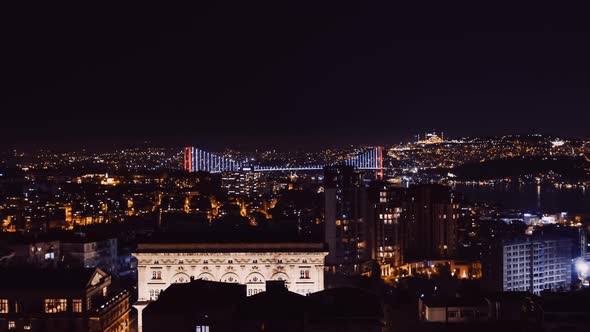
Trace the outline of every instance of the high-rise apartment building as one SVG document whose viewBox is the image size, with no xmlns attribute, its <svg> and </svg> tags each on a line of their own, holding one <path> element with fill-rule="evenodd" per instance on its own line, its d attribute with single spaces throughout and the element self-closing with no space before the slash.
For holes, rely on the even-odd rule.
<svg viewBox="0 0 590 332">
<path fill-rule="evenodd" d="M 362 182 L 362 174 L 350 166 L 328 166 L 324 168 L 325 204 L 325 240 L 329 247 L 329 253 L 326 259 L 326 264 L 337 270 L 352 272 L 357 272 L 361 263 L 371 259 L 371 244 L 370 228 L 368 224 L 368 202 L 367 191 Z"/>
<path fill-rule="evenodd" d="M 491 245 L 484 267 L 484 276 L 490 289 L 497 291 L 527 291 L 537 294 L 546 289 L 557 290 L 569 290 L 572 278 L 572 240 L 568 238 L 549 235 L 533 235 L 501 240 Z"/>
<path fill-rule="evenodd" d="M 457 243 L 457 223 L 459 215 L 459 204 L 451 188 L 441 185 L 430 184 L 413 186 L 409 188 L 403 203 L 403 241 L 406 256 L 412 259 L 450 259 L 455 255 Z"/>
<path fill-rule="evenodd" d="M 398 266 L 403 264 L 403 247 L 402 228 L 403 210 L 402 205 L 404 196 L 404 192 L 403 188 L 395 187 L 384 182 L 374 182 L 369 188 L 369 197 L 370 211 L 369 216 L 371 231 L 373 242 L 371 258 L 381 263 L 391 264 L 393 266 Z"/>
</svg>

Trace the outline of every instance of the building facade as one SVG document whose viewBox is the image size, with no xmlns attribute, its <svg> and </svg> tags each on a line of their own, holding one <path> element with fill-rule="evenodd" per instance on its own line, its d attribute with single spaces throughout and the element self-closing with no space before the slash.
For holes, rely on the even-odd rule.
<svg viewBox="0 0 590 332">
<path fill-rule="evenodd" d="M 111 276 L 99 269 L 49 270 L 38 271 L 12 269 L 0 273 L 0 331 L 37 331 L 50 332 L 55 331 L 124 332 L 130 330 L 129 313 L 130 308 L 128 291 L 111 291 Z"/>
<path fill-rule="evenodd" d="M 458 228 L 457 224 L 460 213 L 458 202 L 453 191 L 448 187 L 440 185 L 430 184 L 426 185 L 419 185 L 410 187 L 404 200 L 403 238 L 404 250 L 407 257 L 414 259 L 452 259 L 456 253 Z"/>
<path fill-rule="evenodd" d="M 369 207 L 367 189 L 363 186 L 362 174 L 350 166 L 329 166 L 324 168 L 325 202 L 325 240 L 329 248 L 329 253 L 325 263 L 334 270 L 345 272 L 358 272 L 361 264 L 371 259 L 372 235 L 372 228 L 368 223 L 368 211 Z"/>
<path fill-rule="evenodd" d="M 223 172 L 221 180 L 222 188 L 229 196 L 234 196 L 260 197 L 268 191 L 265 177 L 262 172 L 256 172 L 243 169 L 239 171 Z"/>
<path fill-rule="evenodd" d="M 493 290 L 502 291 L 527 291 L 538 295 L 542 290 L 569 290 L 572 282 L 572 239 L 554 236 L 532 235 L 503 240 L 493 245 L 490 252 L 490 256 L 486 261 L 484 275 Z"/>
<path fill-rule="evenodd" d="M 327 252 L 323 243 L 140 243 L 134 255 L 138 261 L 138 302 L 137 307 L 140 314 L 138 321 L 141 322 L 141 311 L 149 302 L 157 300 L 160 293 L 172 284 L 188 282 L 192 279 L 198 279 L 231 283 L 245 284 L 247 295 L 251 296 L 265 290 L 267 280 L 283 280 L 290 291 L 304 295 L 324 290 L 324 260 Z"/>
<path fill-rule="evenodd" d="M 388 264 L 391 266 L 396 267 L 403 264 L 402 221 L 402 214 L 403 189 L 394 187 L 388 184 L 381 182 L 376 182 L 371 185 L 369 189 L 369 202 L 371 206 L 371 212 L 368 217 L 372 220 L 369 223 L 373 228 L 372 232 L 374 237 L 371 256 L 373 260 L 377 261 L 381 264 Z"/>
<path fill-rule="evenodd" d="M 117 238 L 94 239 L 83 236 L 74 236 L 62 240 L 61 245 L 61 252 L 63 256 L 63 260 L 68 266 L 87 268 L 97 267 L 110 273 L 116 273 L 118 260 L 117 247 Z"/>
<path fill-rule="evenodd" d="M 182 283 L 194 279 L 246 284 L 248 296 L 264 290 L 266 280 L 284 280 L 289 290 L 304 295 L 322 290 L 324 286 L 323 279 L 324 259 L 327 253 L 321 243 L 242 243 L 238 244 L 228 243 L 205 243 L 167 244 L 145 243 L 139 245 L 134 255 L 138 261 L 138 301 L 154 301 L 159 293 L 173 283 Z"/>
</svg>

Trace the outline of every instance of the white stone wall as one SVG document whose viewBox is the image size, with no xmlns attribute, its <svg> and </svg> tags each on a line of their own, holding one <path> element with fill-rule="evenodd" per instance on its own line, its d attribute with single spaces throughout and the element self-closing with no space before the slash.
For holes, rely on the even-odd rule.
<svg viewBox="0 0 590 332">
<path fill-rule="evenodd" d="M 265 281 L 270 280 L 285 280 L 289 290 L 303 295 L 324 290 L 324 260 L 327 252 L 234 252 L 232 253 L 135 253 L 134 255 L 138 260 L 138 301 L 146 301 L 155 300 L 155 296 L 174 282 L 189 282 L 191 278 L 246 284 L 248 295 L 253 295 L 258 292 L 265 290 Z"/>
</svg>

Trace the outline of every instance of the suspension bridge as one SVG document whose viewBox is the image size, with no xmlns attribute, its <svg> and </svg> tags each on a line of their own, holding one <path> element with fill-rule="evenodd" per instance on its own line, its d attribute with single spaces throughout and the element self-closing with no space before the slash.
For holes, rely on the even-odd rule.
<svg viewBox="0 0 590 332">
<path fill-rule="evenodd" d="M 189 172 L 203 171 L 213 173 L 217 173 L 242 170 L 258 172 L 303 171 L 311 171 L 322 170 L 325 166 L 336 165 L 343 165 L 352 166 L 360 170 L 374 170 L 381 179 L 383 175 L 383 148 L 380 146 L 363 149 L 357 154 L 345 160 L 321 165 L 307 165 L 295 166 L 291 165 L 281 166 L 272 166 L 252 165 L 252 162 L 245 160 L 241 161 L 226 157 L 222 154 L 214 153 L 199 149 L 195 147 L 186 147 L 184 150 L 184 169 Z"/>
</svg>

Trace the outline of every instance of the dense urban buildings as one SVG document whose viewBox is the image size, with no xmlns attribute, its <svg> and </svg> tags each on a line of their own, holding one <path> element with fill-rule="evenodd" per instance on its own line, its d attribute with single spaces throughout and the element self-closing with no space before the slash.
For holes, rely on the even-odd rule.
<svg viewBox="0 0 590 332">
<path fill-rule="evenodd" d="M 522 332 L 590 331 L 590 155 L 588 77 L 590 72 L 587 10 L 556 2 L 548 6 L 511 3 L 509 8 L 472 1 L 468 6 L 442 2 L 415 6 L 414 2 L 314 2 L 313 7 L 282 1 L 264 3 L 200 1 L 184 9 L 118 3 L 116 9 L 93 5 L 81 12 L 79 6 L 11 6 L 3 11 L 1 25 L 0 128 L 0 331 L 164 331 L 217 332 L 221 331 Z"/>
<path fill-rule="evenodd" d="M 518 318 L 500 319 L 507 311 L 483 306 L 481 301 L 517 307 L 530 302 L 535 309 L 544 306 L 536 297 L 548 290 L 563 291 L 587 286 L 586 254 L 589 215 L 575 211 L 506 208 L 490 200 L 480 201 L 461 192 L 466 178 L 461 169 L 471 161 L 454 159 L 452 170 L 428 165 L 443 153 L 477 143 L 452 141 L 434 134 L 400 147 L 385 147 L 389 154 L 379 155 L 380 148 L 354 147 L 309 153 L 270 151 L 253 152 L 229 150 L 213 153 L 198 149 L 148 155 L 145 167 L 130 159 L 121 167 L 120 158 L 138 158 L 142 153 L 122 154 L 98 170 L 95 157 L 64 163 L 19 162 L 2 171 L 0 205 L 1 226 L 0 241 L 0 266 L 9 269 L 53 269 L 58 272 L 94 266 L 107 273 L 117 286 L 127 290 L 133 306 L 127 319 L 130 328 L 158 330 L 172 316 L 191 330 L 223 326 L 223 320 L 203 319 L 202 312 L 235 313 L 237 318 L 228 323 L 239 325 L 244 329 L 299 328 L 301 323 L 310 331 L 363 324 L 318 309 L 317 304 L 339 301 L 342 314 L 355 301 L 374 301 L 339 288 L 346 287 L 370 292 L 379 298 L 382 314 L 372 315 L 366 328 L 390 331 L 399 320 L 405 324 L 428 324 L 436 331 L 438 324 L 478 324 L 482 326 L 505 326 L 509 321 L 527 324 L 538 320 L 537 312 L 519 311 Z M 174 290 L 185 284 L 199 285 L 194 292 L 217 292 L 227 284 L 237 303 L 249 303 L 241 307 L 210 301 L 180 311 L 166 301 L 182 303 L 182 291 Z M 519 176 L 468 185 L 478 188 L 516 181 L 524 186 L 532 180 L 538 205 L 542 186 L 560 187 L 539 173 L 531 178 Z M 529 148 L 519 149 L 502 138 L 503 148 L 521 150 L 525 162 L 534 144 L 544 144 L 542 139 L 518 141 Z M 288 303 L 305 307 L 287 314 L 275 303 Z M 287 291 L 277 293 L 266 287 L 274 282 L 282 282 Z M 509 293 L 531 293 L 512 302 Z M 163 302 L 161 296 L 169 290 L 178 294 Z M 195 169 L 185 171 L 188 152 Z M 241 160 L 240 168 L 231 169 L 231 160 Z M 550 152 L 565 152 L 558 143 Z M 254 312 L 252 308 L 266 309 L 266 314 Z M 566 179 L 553 174 L 551 179 Z"/>
</svg>

